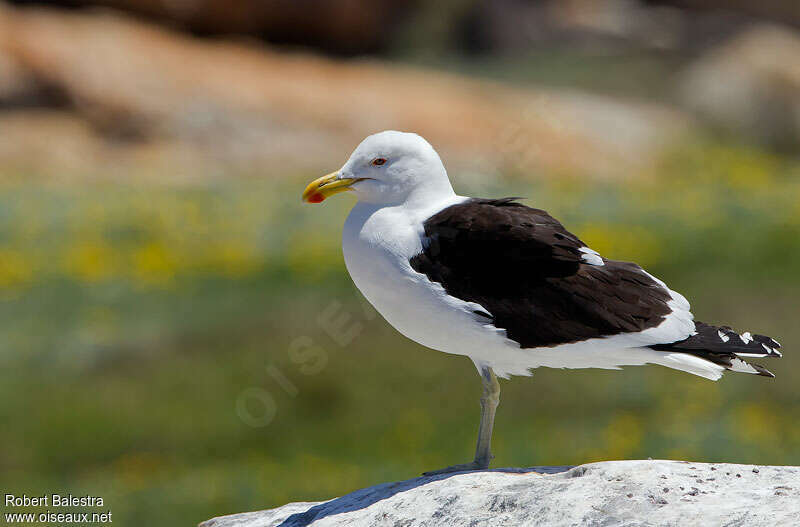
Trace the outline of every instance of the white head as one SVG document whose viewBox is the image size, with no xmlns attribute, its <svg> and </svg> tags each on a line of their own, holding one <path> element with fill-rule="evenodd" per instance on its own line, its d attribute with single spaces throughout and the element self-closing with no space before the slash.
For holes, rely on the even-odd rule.
<svg viewBox="0 0 800 527">
<path fill-rule="evenodd" d="M 366 137 L 354 151 L 341 169 L 310 183 L 303 194 L 303 201 L 318 203 L 331 195 L 345 191 L 353 191 L 360 202 L 388 205 L 407 203 L 423 203 L 446 198 L 454 194 L 441 159 L 431 145 L 423 138 L 416 134 L 393 131 L 385 131 Z"/>
</svg>

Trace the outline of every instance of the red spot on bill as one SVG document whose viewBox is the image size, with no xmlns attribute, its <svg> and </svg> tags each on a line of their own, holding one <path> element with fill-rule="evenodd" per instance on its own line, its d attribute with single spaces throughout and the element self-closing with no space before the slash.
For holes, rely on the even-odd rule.
<svg viewBox="0 0 800 527">
<path fill-rule="evenodd" d="M 315 193 L 310 195 L 306 200 L 310 203 L 318 203 L 322 202 L 325 198 L 321 193 Z"/>
</svg>

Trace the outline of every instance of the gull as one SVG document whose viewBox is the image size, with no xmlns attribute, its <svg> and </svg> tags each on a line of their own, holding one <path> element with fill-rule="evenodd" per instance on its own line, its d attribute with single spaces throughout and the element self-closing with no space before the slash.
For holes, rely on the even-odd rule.
<svg viewBox="0 0 800 527">
<path fill-rule="evenodd" d="M 618 369 L 622 366 L 656 364 L 717 381 L 725 370 L 774 377 L 766 368 L 745 360 L 754 357 L 780 357 L 779 345 L 773 338 L 694 321 L 688 300 L 634 263 L 610 260 L 590 248 L 545 211 L 523 205 L 518 198 L 482 199 L 456 195 L 437 151 L 418 134 L 386 131 L 365 138 L 340 169 L 311 182 L 301 196 L 306 203 L 319 203 L 333 195 L 349 191 L 358 199 L 343 225 L 342 246 L 346 267 L 359 291 L 393 327 L 408 338 L 433 350 L 470 357 L 482 378 L 481 415 L 474 461 L 424 473 L 428 475 L 487 468 L 492 460 L 491 437 L 500 391 L 498 378 L 529 374 L 537 367 Z"/>
</svg>

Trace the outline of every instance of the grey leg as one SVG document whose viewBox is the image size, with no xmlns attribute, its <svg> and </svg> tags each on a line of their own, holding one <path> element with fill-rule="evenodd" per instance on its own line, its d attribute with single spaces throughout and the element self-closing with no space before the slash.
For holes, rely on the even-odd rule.
<svg viewBox="0 0 800 527">
<path fill-rule="evenodd" d="M 492 369 L 488 367 L 484 367 L 481 372 L 483 393 L 480 400 L 481 410 L 479 433 L 477 442 L 474 462 L 482 468 L 487 468 L 493 458 L 490 447 L 496 410 L 499 403 L 500 389 L 499 383 Z"/>
<path fill-rule="evenodd" d="M 474 460 L 470 463 L 455 465 L 441 469 L 424 473 L 424 475 L 432 475 L 463 471 L 487 469 L 493 457 L 490 447 L 494 420 L 497 407 L 499 403 L 500 388 L 499 383 L 492 369 L 488 367 L 482 367 L 481 373 L 483 392 L 480 400 L 481 412 L 479 431 Z"/>
</svg>

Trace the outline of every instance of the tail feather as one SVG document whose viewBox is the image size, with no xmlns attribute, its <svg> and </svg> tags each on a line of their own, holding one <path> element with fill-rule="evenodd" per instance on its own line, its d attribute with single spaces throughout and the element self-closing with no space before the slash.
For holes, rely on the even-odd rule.
<svg viewBox="0 0 800 527">
<path fill-rule="evenodd" d="M 679 352 L 695 356 L 724 367 L 728 370 L 754 374 L 769 377 L 775 377 L 772 373 L 760 365 L 745 361 L 741 357 L 781 357 L 780 344 L 772 338 L 762 335 L 752 335 L 748 332 L 740 335 L 727 326 L 715 326 L 696 321 L 696 333 L 684 340 L 672 343 L 649 346 L 654 350 Z"/>
</svg>

